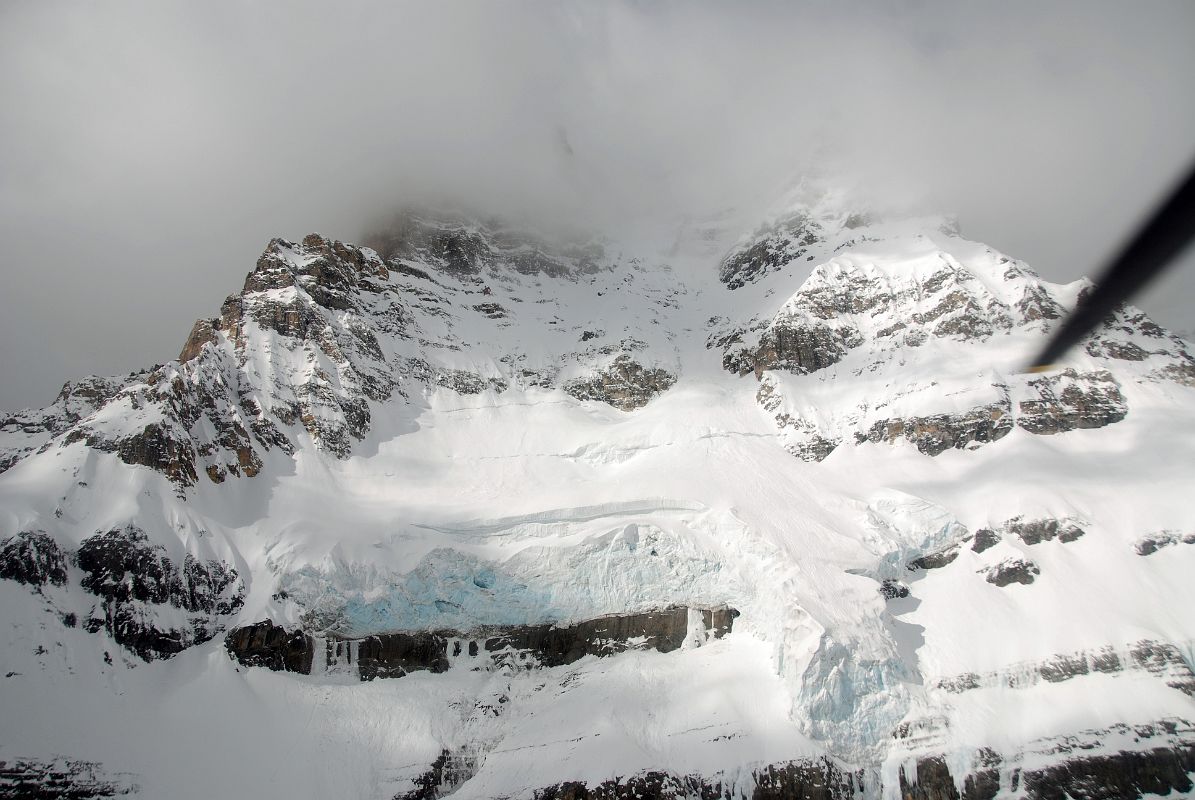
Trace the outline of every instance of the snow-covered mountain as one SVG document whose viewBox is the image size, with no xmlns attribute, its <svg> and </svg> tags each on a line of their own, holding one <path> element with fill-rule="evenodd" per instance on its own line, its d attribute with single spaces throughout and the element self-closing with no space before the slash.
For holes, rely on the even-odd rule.
<svg viewBox="0 0 1195 800">
<path fill-rule="evenodd" d="M 1195 760 L 1195 516 L 1195 359 L 1186 342 L 1126 307 L 1051 373 L 1021 374 L 1027 361 L 1090 285 L 1046 283 L 1021 262 L 963 238 L 947 218 L 884 219 L 838 194 L 804 191 L 741 240 L 725 220 L 687 225 L 668 256 L 632 251 L 604 238 L 566 240 L 448 214 L 407 213 L 362 248 L 313 234 L 296 243 L 276 238 L 216 317 L 197 321 L 176 360 L 131 375 L 69 382 L 50 406 L 5 417 L 0 428 L 0 797 L 37 784 L 50 796 L 465 798 L 706 797 L 811 798 L 1118 798 L 1191 791 Z"/>
</svg>

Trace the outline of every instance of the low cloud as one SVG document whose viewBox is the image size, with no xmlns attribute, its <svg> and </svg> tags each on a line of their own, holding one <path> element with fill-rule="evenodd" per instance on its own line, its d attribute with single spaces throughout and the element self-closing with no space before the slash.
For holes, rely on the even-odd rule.
<svg viewBox="0 0 1195 800">
<path fill-rule="evenodd" d="M 352 240 L 373 220 L 404 204 L 446 200 L 507 214 L 616 230 L 661 231 L 681 214 L 767 207 L 793 177 L 820 164 L 851 172 L 885 200 L 955 211 L 966 234 L 1027 260 L 1048 277 L 1064 281 L 1091 272 L 1195 154 L 1195 52 L 1190 47 L 1195 7 L 1185 2 L 1151 4 L 1148 13 L 1124 4 L 1080 3 L 975 5 L 919 2 L 862 4 L 548 3 L 144 3 L 76 4 L 53 1 L 5 4 L 0 16 L 0 255 L 6 288 L 0 303 L 0 409 L 44 404 L 65 379 L 90 372 L 117 373 L 173 357 L 194 317 L 211 314 L 240 281 L 270 236 L 298 237 L 313 230 Z M 1194 267 L 1142 303 L 1168 324 L 1193 329 Z"/>
</svg>

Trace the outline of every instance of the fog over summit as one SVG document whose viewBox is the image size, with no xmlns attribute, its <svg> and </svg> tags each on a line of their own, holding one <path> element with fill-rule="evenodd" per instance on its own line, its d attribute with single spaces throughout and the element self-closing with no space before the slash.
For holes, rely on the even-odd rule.
<svg viewBox="0 0 1195 800">
<path fill-rule="evenodd" d="M 1054 281 L 1089 274 L 1190 160 L 1195 108 L 1188 85 L 1195 63 L 1188 44 L 1195 13 L 1186 3 L 1151 5 L 1149 15 L 1125 6 L 1085 3 L 962 9 L 935 3 L 794 7 L 784 4 L 361 4 L 335 9 L 318 5 L 124 3 L 90 7 L 51 2 L 6 4 L 0 14 L 0 259 L 5 275 L 0 360 L 11 377 L 0 392 L 0 409 L 43 405 L 67 377 L 129 371 L 173 356 L 195 317 L 212 315 L 273 236 L 300 238 L 311 230 L 352 241 L 395 210 L 414 204 L 448 202 L 548 225 L 588 226 L 621 237 L 667 241 L 682 218 L 733 210 L 745 220 L 765 211 L 802 173 L 841 173 L 882 202 L 959 214 L 964 233 L 1026 260 Z M 1179 270 L 1143 306 L 1173 328 L 1191 329 L 1192 269 Z"/>
</svg>

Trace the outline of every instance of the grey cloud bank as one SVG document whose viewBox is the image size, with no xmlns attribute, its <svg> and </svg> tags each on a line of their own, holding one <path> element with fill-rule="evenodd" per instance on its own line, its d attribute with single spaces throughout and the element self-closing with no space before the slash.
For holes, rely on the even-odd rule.
<svg viewBox="0 0 1195 800">
<path fill-rule="evenodd" d="M 378 215 L 404 204 L 446 198 L 488 210 L 610 229 L 662 230 L 682 213 L 767 206 L 791 177 L 821 161 L 845 166 L 887 200 L 956 212 L 966 234 L 1026 260 L 1055 281 L 1096 274 L 1102 260 L 1195 156 L 1194 7 L 1189 3 L 959 6 L 944 3 L 862 4 L 504 4 L 114 3 L 9 2 L 0 7 L 0 255 L 5 287 L 0 302 L 0 409 L 45 404 L 68 377 L 123 372 L 174 357 L 194 318 L 211 314 L 239 283 L 269 238 L 317 231 L 352 240 Z M 1167 325 L 1191 331 L 1195 258 L 1137 302 Z"/>
</svg>

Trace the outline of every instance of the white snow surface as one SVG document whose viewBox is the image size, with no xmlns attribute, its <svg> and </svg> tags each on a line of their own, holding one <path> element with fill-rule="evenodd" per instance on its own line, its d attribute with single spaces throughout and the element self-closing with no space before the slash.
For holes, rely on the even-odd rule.
<svg viewBox="0 0 1195 800">
<path fill-rule="evenodd" d="M 161 474 L 57 435 L 0 475 L 0 538 L 40 529 L 71 549 L 96 532 L 135 523 L 179 560 L 185 553 L 229 562 L 247 582 L 246 603 L 229 627 L 265 619 L 335 635 L 576 621 L 618 612 L 727 604 L 741 612 L 729 637 L 671 653 L 636 652 L 533 671 L 453 669 L 365 683 L 337 674 L 298 675 L 236 666 L 218 637 L 168 660 L 143 663 L 106 637 L 62 625 L 61 613 L 88 614 L 96 600 L 76 584 L 42 590 L 0 580 L 0 759 L 70 756 L 135 774 L 145 797 L 390 797 L 407 790 L 443 749 L 469 754 L 478 771 L 455 792 L 460 798 L 521 797 L 562 780 L 599 781 L 648 769 L 743 778 L 754 766 L 826 754 L 875 776 L 867 794 L 896 796 L 895 770 L 918 753 L 964 754 L 986 746 L 1028 765 L 1053 737 L 1172 718 L 1195 720 L 1195 699 L 1139 668 L 1012 688 L 999 680 L 957 694 L 939 682 L 968 673 L 1000 675 L 1062 655 L 1155 640 L 1195 654 L 1195 546 L 1182 543 L 1139 557 L 1133 544 L 1152 531 L 1195 532 L 1195 388 L 1156 375 L 1171 356 L 1119 361 L 1076 350 L 1062 367 L 1112 371 L 1129 410 L 1125 419 L 1104 427 L 1039 436 L 1017 426 L 998 441 L 928 456 L 906 441 L 855 444 L 850 435 L 886 418 L 958 413 L 996 401 L 1005 386 L 1014 408 L 1030 389 L 1022 370 L 1055 322 L 1024 322 L 1012 309 L 1033 288 L 1069 310 L 1082 286 L 1049 285 L 1016 261 L 919 220 L 839 230 L 815 254 L 732 292 L 717 282 L 709 247 L 677 247 L 672 258 L 617 256 L 594 274 L 557 278 L 498 270 L 482 276 L 492 294 L 424 267 L 440 286 L 391 273 L 404 309 L 406 332 L 378 338 L 383 368 L 420 355 L 437 367 L 502 380 L 473 395 L 419 383 L 370 406 L 369 431 L 339 459 L 296 424 L 285 428 L 297 449 L 265 451 L 260 474 L 180 489 Z M 707 341 L 720 325 L 739 326 L 748 341 L 773 320 L 809 314 L 808 297 L 847 284 L 910 299 L 822 321 L 857 329 L 865 342 L 834 365 L 806 374 L 764 371 L 780 405 L 761 407 L 757 376 L 729 373 Z M 239 340 L 221 334 L 196 361 L 163 368 L 190 381 L 218 372 L 267 407 L 315 378 L 339 398 L 360 390 L 361 364 L 248 323 Z M 945 266 L 988 313 L 1011 320 L 980 338 L 933 336 L 920 347 L 877 332 L 937 303 L 917 287 Z M 678 376 L 674 386 L 633 412 L 572 398 L 559 387 L 608 365 L 621 352 Z M 983 553 L 970 549 L 973 532 L 1019 517 L 1082 520 L 1083 538 L 1027 544 L 1011 534 Z M 80 422 L 114 437 L 160 420 L 159 408 L 134 402 L 143 376 Z M 820 463 L 792 456 L 793 429 L 776 426 L 782 412 L 842 443 Z M 993 585 L 985 571 L 1012 557 L 1031 559 L 1041 570 L 1033 584 Z M 956 543 L 960 555 L 944 568 L 909 572 L 907 562 Z M 247 302 L 308 303 L 298 285 L 245 297 Z M 519 383 L 514 368 L 559 370 L 554 384 Z M 911 597 L 887 602 L 877 589 L 885 578 L 906 582 Z M 415 290 L 440 292 L 448 307 L 432 313 L 413 299 Z M 326 324 L 334 338 L 358 323 L 351 312 L 336 312 Z M 1139 334 L 1108 329 L 1105 339 L 1149 345 Z M 495 320 L 471 307 L 499 302 L 508 316 Z M 893 738 L 903 722 L 925 732 L 912 740 Z M 341 406 L 330 401 L 316 410 L 338 420 Z M 286 253 L 298 267 L 306 256 L 298 244 Z"/>
</svg>

